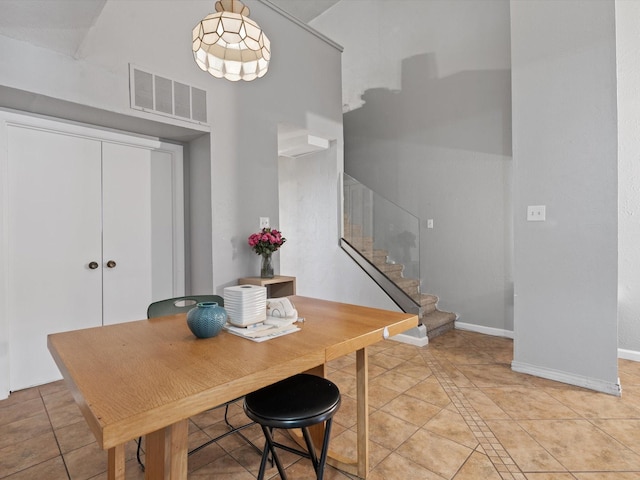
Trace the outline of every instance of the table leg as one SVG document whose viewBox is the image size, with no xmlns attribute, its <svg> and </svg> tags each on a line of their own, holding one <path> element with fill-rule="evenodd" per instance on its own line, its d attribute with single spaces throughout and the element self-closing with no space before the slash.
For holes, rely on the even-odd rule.
<svg viewBox="0 0 640 480">
<path fill-rule="evenodd" d="M 186 480 L 187 476 L 188 428 L 188 424 L 189 420 L 186 419 L 146 435 L 145 443 L 146 447 L 145 458 L 145 480 Z"/>
<path fill-rule="evenodd" d="M 324 436 L 324 423 L 323 423 L 309 427 L 309 431 L 314 445 L 319 452 L 322 447 Z M 325 378 L 326 374 L 325 363 L 316 367 L 305 372 L 306 373 L 311 374 Z M 306 450 L 306 445 L 302 443 L 302 437 L 300 436 L 301 441 L 300 445 L 305 445 Z"/>
<path fill-rule="evenodd" d="M 109 449 L 108 452 L 108 480 L 125 480 L 125 445 L 119 445 Z"/>
<path fill-rule="evenodd" d="M 366 478 L 369 470 L 369 446 L 368 442 L 369 434 L 369 413 L 368 390 L 368 359 L 366 347 L 356 352 L 357 397 L 357 473 L 360 478 Z"/>
<path fill-rule="evenodd" d="M 356 351 L 356 373 L 357 415 L 357 460 L 349 459 L 330 448 L 327 463 L 347 473 L 366 479 L 369 471 L 369 413 L 368 390 L 368 359 L 366 347 Z M 316 446 L 320 448 L 322 443 L 323 425 L 317 425 L 309 428 Z M 324 365 L 306 372 L 323 376 L 324 370 Z M 299 445 L 304 446 L 302 436 L 296 432 L 291 436 Z"/>
</svg>

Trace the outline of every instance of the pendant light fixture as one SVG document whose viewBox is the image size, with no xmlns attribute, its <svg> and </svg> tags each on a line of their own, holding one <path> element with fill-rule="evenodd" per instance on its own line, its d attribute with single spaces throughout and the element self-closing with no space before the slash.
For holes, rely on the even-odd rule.
<svg viewBox="0 0 640 480">
<path fill-rule="evenodd" d="M 193 43 L 192 47 L 195 61 L 200 68 L 218 78 L 225 78 L 232 81 L 244 80 L 250 81 L 265 75 L 267 71 L 271 54 L 270 49 L 270 42 L 257 23 L 248 18 L 250 9 L 238 0 L 220 0 L 215 3 L 216 13 L 209 14 L 193 28 Z"/>
</svg>

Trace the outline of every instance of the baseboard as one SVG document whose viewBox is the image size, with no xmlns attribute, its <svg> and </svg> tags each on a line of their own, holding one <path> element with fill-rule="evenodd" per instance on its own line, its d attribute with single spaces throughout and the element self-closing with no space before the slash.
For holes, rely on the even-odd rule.
<svg viewBox="0 0 640 480">
<path fill-rule="evenodd" d="M 514 361 L 511 364 L 512 370 L 521 373 L 529 374 L 535 376 L 597 391 L 617 396 L 621 396 L 621 387 L 619 378 L 617 383 L 612 383 L 587 377 L 572 374 L 565 372 Z"/>
<path fill-rule="evenodd" d="M 617 384 L 613 384 L 585 377 L 571 375 L 564 372 L 549 369 L 545 369 L 517 362 L 512 362 L 512 370 L 541 377 L 606 393 L 618 396 L 621 394 L 621 387 L 619 378 Z M 455 321 L 455 328 L 461 330 L 514 339 L 514 332 L 506 330 Z M 618 348 L 618 358 L 623 359 L 640 362 L 640 351 L 628 350 Z"/>
<path fill-rule="evenodd" d="M 422 338 L 418 338 L 408 335 L 403 334 L 399 334 L 389 338 L 392 340 L 397 341 L 401 343 L 409 344 L 415 346 L 422 347 L 427 346 L 429 342 L 428 337 Z"/>
<path fill-rule="evenodd" d="M 620 349 L 619 347 L 618 352 L 618 358 L 640 362 L 640 352 L 632 350 Z"/>
<path fill-rule="evenodd" d="M 455 328 L 460 330 L 469 331 L 495 336 L 504 337 L 514 339 L 514 332 L 512 331 L 483 326 L 455 321 Z M 623 359 L 640 362 L 640 351 L 623 349 L 619 348 L 618 351 L 618 358 Z"/>
<path fill-rule="evenodd" d="M 455 328 L 461 330 L 470 331 L 489 335 L 493 336 L 504 337 L 512 339 L 515 337 L 513 331 L 484 326 L 456 321 L 455 324 Z"/>
<path fill-rule="evenodd" d="M 428 345 L 429 341 L 428 337 L 426 333 L 426 327 L 423 325 L 419 325 L 419 326 L 407 332 L 411 332 L 418 333 L 418 336 L 412 335 L 406 332 L 390 337 L 390 339 L 398 342 L 420 347 Z"/>
</svg>

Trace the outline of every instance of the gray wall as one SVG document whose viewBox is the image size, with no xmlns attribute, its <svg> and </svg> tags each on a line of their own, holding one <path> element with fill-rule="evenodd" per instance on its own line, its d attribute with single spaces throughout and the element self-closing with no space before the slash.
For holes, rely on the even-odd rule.
<svg viewBox="0 0 640 480">
<path fill-rule="evenodd" d="M 312 24 L 345 46 L 343 69 L 343 107 L 345 111 L 345 171 L 424 220 L 434 218 L 434 230 L 423 229 L 423 289 L 440 296 L 440 306 L 460 313 L 460 321 L 487 333 L 515 333 L 515 369 L 617 394 L 616 343 L 617 228 L 616 85 L 614 2 L 574 1 L 399 1 L 365 0 L 358 2 L 341 1 Z M 629 294 L 625 330 L 636 333 L 637 273 L 620 278 Z M 526 205 L 547 205 L 547 222 L 526 222 Z M 634 266 L 636 244 L 629 233 L 621 242 Z M 511 271 L 517 288 L 514 311 Z M 625 195 L 626 205 L 633 205 L 634 196 Z M 618 2 L 630 10 L 634 2 Z M 627 221 L 628 233 L 636 227 Z"/>
<path fill-rule="evenodd" d="M 640 25 L 637 20 L 640 16 L 640 2 L 630 0 L 618 1 L 616 3 L 616 22 L 618 93 L 618 133 L 619 229 L 619 269 L 618 286 L 619 356 L 640 361 L 640 250 L 638 246 L 640 238 L 640 160 L 637 155 L 640 150 L 640 137 L 637 132 L 640 121 L 640 96 L 637 89 L 640 84 Z"/>
<path fill-rule="evenodd" d="M 210 265 L 212 265 L 212 237 L 202 232 L 212 231 L 211 180 L 211 163 L 210 156 L 211 148 L 209 135 L 203 135 L 189 142 L 188 155 L 188 160 L 185 165 L 186 172 L 185 205 L 187 211 L 185 228 L 186 232 L 186 262 L 189 266 L 186 287 L 186 291 L 192 294 L 205 294 L 214 291 L 213 282 Z"/>
<path fill-rule="evenodd" d="M 24 103 L 15 107 L 37 111 L 42 96 L 65 101 L 69 108 L 55 113 L 75 120 L 81 117 L 71 106 L 90 106 L 100 113 L 92 118 L 98 123 L 114 114 L 156 123 L 158 135 L 167 130 L 161 127 L 167 124 L 200 130 L 206 137 L 191 141 L 187 162 L 192 169 L 188 181 L 190 240 L 188 252 L 192 267 L 189 282 L 192 291 L 202 293 L 213 290 L 219 294 L 225 286 L 235 284 L 238 277 L 255 275 L 259 272 L 258 258 L 246 244 L 247 236 L 257 230 L 259 216 L 269 216 L 275 226 L 279 223 L 277 125 L 281 121 L 313 129 L 320 123 L 332 126 L 327 136 L 342 142 L 342 120 L 340 98 L 340 50 L 302 28 L 261 2 L 248 0 L 252 18 L 262 26 L 272 42 L 273 58 L 267 76 L 253 82 L 233 82 L 217 79 L 199 69 L 194 62 L 191 49 L 191 32 L 195 24 L 214 10 L 214 2 L 207 0 L 186 0 L 178 3 L 158 0 L 124 2 L 108 0 L 89 29 L 85 29 L 79 47 L 66 54 L 10 38 L 13 30 L 0 31 L 0 49 L 4 54 L 0 66 L 0 86 L 29 92 Z M 146 70 L 207 91 L 207 122 L 203 126 L 131 109 L 129 104 L 129 63 Z M 342 167 L 334 152 L 331 187 L 335 185 Z M 320 204 L 317 209 L 336 215 L 338 195 L 329 204 Z M 53 0 L 46 5 L 55 11 L 55 4 L 64 9 L 67 2 Z M 322 247 L 335 252 L 338 248 L 336 243 Z M 70 17 L 68 25 L 72 30 L 75 24 Z M 285 273 L 297 275 L 294 269 Z"/>
<path fill-rule="evenodd" d="M 221 293 L 225 286 L 236 284 L 239 277 L 258 275 L 259 261 L 247 244 L 247 237 L 258 229 L 258 217 L 267 216 L 287 234 L 287 225 L 279 225 L 279 201 L 277 124 L 286 123 L 316 131 L 342 145 L 340 50 L 258 1 L 248 0 L 252 18 L 262 26 L 272 42 L 273 58 L 267 76 L 253 82 L 231 82 L 215 78 L 197 68 L 191 52 L 191 32 L 195 24 L 215 9 L 211 0 L 186 0 L 179 2 L 156 0 L 123 2 L 108 0 L 90 28 L 83 30 L 80 44 L 67 54 L 12 38 L 13 29 L 0 30 L 0 99 L 10 96 L 14 108 L 145 133 L 180 140 L 180 132 L 187 134 L 190 174 L 186 192 L 189 199 L 189 261 L 193 267 L 189 279 L 191 290 L 198 293 Z M 200 125 L 131 109 L 129 103 L 129 63 L 151 72 L 207 91 L 207 124 Z M 326 263 L 304 264 L 304 269 L 297 267 L 305 258 L 294 257 L 283 274 L 298 275 L 307 295 L 368 304 L 349 286 L 364 276 L 356 266 L 337 260 L 335 268 L 327 269 Z M 336 189 L 342 166 L 341 148 L 335 148 L 327 159 L 326 171 L 321 180 L 331 195 L 314 205 L 314 213 L 320 218 L 331 218 L 336 226 L 339 200 Z M 0 267 L 0 392 L 7 392 L 8 362 L 7 327 L 4 302 L 7 282 Z M 319 258 L 342 258 L 336 235 L 334 241 L 312 243 Z M 51 9 L 68 7 L 68 2 L 53 0 L 46 5 Z M 72 9 L 64 14 L 69 16 L 68 29 L 75 29 Z M 4 211 L 2 184 L 0 180 L 0 212 Z M 0 240 L 0 260 L 7 255 Z M 287 255 L 286 245 L 279 255 Z"/>
<path fill-rule="evenodd" d="M 439 295 L 441 309 L 457 312 L 460 323 L 486 332 L 510 335 L 512 330 L 511 139 L 509 3 L 504 0 L 478 2 L 401 0 L 389 2 L 371 0 L 360 2 L 341 1 L 311 24 L 343 45 L 343 97 L 345 140 L 345 171 L 380 195 L 400 206 L 420 219 L 420 275 L 423 292 Z M 434 219 L 434 229 L 426 229 L 428 219 Z"/>
<path fill-rule="evenodd" d="M 617 158 L 615 36 L 614 2 L 532 2 L 511 1 L 514 158 L 515 316 L 514 369 L 614 393 L 617 389 Z M 526 222 L 527 205 L 546 205 L 547 222 Z"/>
</svg>

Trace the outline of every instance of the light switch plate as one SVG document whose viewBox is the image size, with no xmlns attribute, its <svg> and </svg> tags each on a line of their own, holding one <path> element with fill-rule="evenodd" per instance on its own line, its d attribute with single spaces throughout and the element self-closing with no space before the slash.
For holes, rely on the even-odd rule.
<svg viewBox="0 0 640 480">
<path fill-rule="evenodd" d="M 546 205 L 536 205 L 534 206 L 527 206 L 527 221 L 546 221 Z"/>
</svg>

